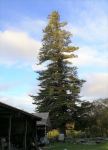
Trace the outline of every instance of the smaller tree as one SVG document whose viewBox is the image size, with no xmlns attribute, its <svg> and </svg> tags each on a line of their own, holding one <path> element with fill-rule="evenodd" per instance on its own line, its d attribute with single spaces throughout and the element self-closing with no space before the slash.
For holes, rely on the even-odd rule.
<svg viewBox="0 0 108 150">
<path fill-rule="evenodd" d="M 96 126 L 97 132 L 98 135 L 101 136 L 106 136 L 104 135 L 108 136 L 108 118 L 107 120 L 108 116 L 108 99 L 99 99 L 101 100 L 96 100 L 93 102 L 94 106 L 94 119 L 95 117 L 93 125 Z"/>
<path fill-rule="evenodd" d="M 89 115 L 88 120 L 88 124 L 87 124 L 89 131 L 92 137 L 93 136 L 108 136 L 108 120 L 107 122 L 108 118 L 107 120 L 108 116 L 108 105 L 107 105 L 108 103 L 106 99 L 104 100 L 105 99 L 101 100 L 103 99 L 99 100 L 95 100 L 95 101 L 90 104 L 92 104 L 91 107 L 92 105 Z"/>
<path fill-rule="evenodd" d="M 91 121 L 92 115 L 93 103 L 88 101 L 82 101 L 81 104 L 78 109 L 77 114 L 77 119 L 76 128 L 79 130 L 83 130 L 83 132 L 86 128 L 90 127 L 92 122 Z"/>
</svg>

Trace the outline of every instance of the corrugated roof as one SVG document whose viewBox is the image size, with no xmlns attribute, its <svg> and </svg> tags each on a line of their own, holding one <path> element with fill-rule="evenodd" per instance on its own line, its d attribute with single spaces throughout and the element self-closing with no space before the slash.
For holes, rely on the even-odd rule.
<svg viewBox="0 0 108 150">
<path fill-rule="evenodd" d="M 49 112 L 39 112 L 41 113 L 37 112 L 35 113 L 33 113 L 33 114 L 42 118 L 43 119 L 48 119 L 49 115 Z"/>
<path fill-rule="evenodd" d="M 37 122 L 37 125 L 48 125 L 49 124 L 48 120 L 49 116 L 49 112 L 39 112 L 41 113 L 37 112 L 35 113 L 34 114 L 34 115 L 39 116 L 41 119 L 42 117 L 42 120 Z"/>
</svg>

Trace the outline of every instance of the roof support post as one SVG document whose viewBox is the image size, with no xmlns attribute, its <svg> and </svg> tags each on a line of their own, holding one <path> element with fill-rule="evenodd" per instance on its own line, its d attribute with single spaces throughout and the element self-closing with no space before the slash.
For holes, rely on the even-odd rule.
<svg viewBox="0 0 108 150">
<path fill-rule="evenodd" d="M 8 150 L 11 150 L 11 130 L 12 118 L 13 117 L 9 116 L 9 122 L 8 135 Z"/>
<path fill-rule="evenodd" d="M 38 139 L 37 134 L 37 121 L 35 124 L 35 135 L 36 141 Z"/>
<path fill-rule="evenodd" d="M 47 134 L 47 128 L 45 123 L 45 138 Z"/>
<path fill-rule="evenodd" d="M 26 150 L 27 146 L 27 119 L 25 122 L 25 127 L 24 140 L 24 150 Z"/>
</svg>

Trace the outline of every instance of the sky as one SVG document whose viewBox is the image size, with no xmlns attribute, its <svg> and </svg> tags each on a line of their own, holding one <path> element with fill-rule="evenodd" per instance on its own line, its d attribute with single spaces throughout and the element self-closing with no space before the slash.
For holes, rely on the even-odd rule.
<svg viewBox="0 0 108 150">
<path fill-rule="evenodd" d="M 76 53 L 78 56 L 78 58 L 71 60 L 74 65 L 78 67 L 78 74 L 79 78 L 87 80 L 82 88 L 80 95 L 82 99 L 87 100 L 92 100 L 100 98 L 108 98 L 108 0 L 60 0 L 56 1 L 50 0 L 1 0 L 0 3 L 0 101 L 22 109 L 30 112 L 34 111 L 35 107 L 32 103 L 33 101 L 30 95 L 34 95 L 38 94 L 39 89 L 36 71 L 43 69 L 46 66 L 42 66 L 37 65 L 38 61 L 38 56 L 41 45 L 41 40 L 43 35 L 42 31 L 47 24 L 47 19 L 49 14 L 53 11 L 58 11 L 60 15 L 61 21 L 66 21 L 68 24 L 66 28 L 69 31 L 73 34 L 72 41 L 72 45 L 80 47 Z"/>
</svg>

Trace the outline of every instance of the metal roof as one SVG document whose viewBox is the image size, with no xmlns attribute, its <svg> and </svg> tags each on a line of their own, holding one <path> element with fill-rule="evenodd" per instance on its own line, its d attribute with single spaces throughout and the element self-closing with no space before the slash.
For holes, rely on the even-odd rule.
<svg viewBox="0 0 108 150">
<path fill-rule="evenodd" d="M 37 122 L 37 125 L 45 125 L 50 126 L 49 113 L 50 112 L 37 112 L 33 114 L 42 118 L 42 120 Z"/>
</svg>

